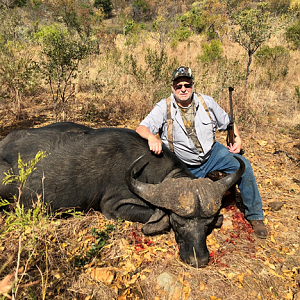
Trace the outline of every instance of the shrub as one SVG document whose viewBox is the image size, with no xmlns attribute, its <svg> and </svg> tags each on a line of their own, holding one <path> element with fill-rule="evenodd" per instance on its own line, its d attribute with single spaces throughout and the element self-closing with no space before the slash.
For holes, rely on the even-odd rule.
<svg viewBox="0 0 300 300">
<path fill-rule="evenodd" d="M 193 34 L 187 27 L 181 26 L 181 27 L 175 30 L 174 33 L 172 43 L 173 43 L 177 41 L 181 41 L 180 42 L 186 41 L 189 37 L 193 35 Z"/>
<path fill-rule="evenodd" d="M 221 46 L 222 45 L 220 41 L 218 40 L 212 40 L 210 44 L 206 43 L 202 44 L 203 53 L 200 57 L 200 59 L 202 62 L 203 63 L 209 63 L 217 61 L 222 59 L 223 50 Z"/>
<path fill-rule="evenodd" d="M 269 82 L 275 81 L 286 76 L 288 72 L 290 57 L 288 50 L 281 46 L 276 46 L 272 48 L 268 46 L 264 46 L 258 51 L 255 56 L 257 64 L 265 68 L 268 78 Z"/>
<path fill-rule="evenodd" d="M 53 108 L 56 121 L 61 114 L 63 121 L 65 116 L 65 107 L 68 100 L 75 92 L 71 89 L 72 81 L 77 78 L 79 63 L 92 53 L 96 51 L 96 44 L 88 40 L 84 42 L 75 40 L 74 41 L 68 32 L 55 25 L 44 27 L 41 31 L 35 34 L 35 38 L 39 41 L 42 47 L 41 56 L 41 61 L 36 63 L 44 77 L 51 90 L 53 102 Z"/>
<path fill-rule="evenodd" d="M 39 79 L 35 71 L 32 67 L 32 57 L 33 55 L 31 51 L 28 51 L 28 44 L 20 43 L 16 41 L 9 42 L 9 41 L 1 45 L 0 50 L 0 77 L 1 93 L 3 97 L 10 98 L 13 100 L 14 108 L 14 112 L 19 116 L 21 109 L 22 95 L 34 94 L 39 81 Z"/>
<path fill-rule="evenodd" d="M 199 8 L 195 6 L 193 6 L 190 11 L 189 11 L 185 14 L 179 18 L 183 25 L 183 26 L 188 27 L 190 27 L 194 32 L 198 34 L 203 32 L 207 27 L 207 21 L 205 17 L 202 12 L 202 8 Z"/>
<path fill-rule="evenodd" d="M 295 48 L 299 49 L 300 47 L 300 21 L 297 22 L 286 30 L 286 37 L 287 41 L 291 42 Z"/>
</svg>

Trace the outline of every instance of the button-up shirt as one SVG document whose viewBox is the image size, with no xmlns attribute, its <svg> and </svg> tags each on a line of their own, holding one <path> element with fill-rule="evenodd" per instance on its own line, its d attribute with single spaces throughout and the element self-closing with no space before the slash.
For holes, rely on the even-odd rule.
<svg viewBox="0 0 300 300">
<path fill-rule="evenodd" d="M 226 130 L 228 125 L 230 122 L 230 116 L 214 101 L 212 97 L 201 94 L 207 106 L 210 116 L 209 118 L 196 93 L 194 93 L 193 98 L 195 102 L 195 128 L 198 139 L 204 151 L 200 153 L 189 136 L 186 130 L 176 101 L 173 94 L 171 94 L 171 117 L 173 121 L 173 144 L 175 154 L 184 162 L 189 165 L 201 165 L 209 158 L 214 142 L 214 134 L 216 130 L 222 131 Z M 167 126 L 167 107 L 166 98 L 159 101 L 152 110 L 140 124 L 147 127 L 153 135 L 159 133 L 161 140 L 169 148 Z"/>
</svg>

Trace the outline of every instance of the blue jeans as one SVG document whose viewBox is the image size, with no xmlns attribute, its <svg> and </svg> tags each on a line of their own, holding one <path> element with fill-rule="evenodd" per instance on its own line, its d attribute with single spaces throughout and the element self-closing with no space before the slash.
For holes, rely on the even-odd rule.
<svg viewBox="0 0 300 300">
<path fill-rule="evenodd" d="M 245 171 L 241 178 L 237 182 L 245 208 L 245 217 L 249 220 L 263 220 L 264 218 L 262 207 L 262 201 L 258 189 L 254 174 L 250 163 L 247 159 L 240 155 L 236 154 L 230 153 L 226 147 L 218 142 L 216 142 L 213 147 L 210 157 L 203 165 L 193 167 L 189 166 L 189 170 L 198 178 L 200 177 L 204 178 L 207 174 L 213 171 L 219 171 L 231 174 L 239 168 L 239 162 L 234 157 L 234 155 L 238 156 L 244 161 L 245 165 Z"/>
</svg>

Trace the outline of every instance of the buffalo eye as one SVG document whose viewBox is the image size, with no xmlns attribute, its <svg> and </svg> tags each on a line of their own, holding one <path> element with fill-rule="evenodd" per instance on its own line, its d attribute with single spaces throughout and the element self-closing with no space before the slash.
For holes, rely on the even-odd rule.
<svg viewBox="0 0 300 300">
<path fill-rule="evenodd" d="M 175 223 L 176 223 L 177 226 L 182 227 L 186 226 L 187 219 L 181 217 L 174 213 L 172 213 L 171 218 L 171 220 Z"/>
</svg>

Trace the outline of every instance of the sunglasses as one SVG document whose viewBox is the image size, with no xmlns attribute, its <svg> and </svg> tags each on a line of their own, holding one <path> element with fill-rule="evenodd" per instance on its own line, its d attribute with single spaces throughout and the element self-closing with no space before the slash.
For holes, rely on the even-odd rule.
<svg viewBox="0 0 300 300">
<path fill-rule="evenodd" d="M 181 90 L 183 86 L 187 89 L 189 88 L 193 88 L 192 87 L 193 84 L 184 84 L 182 85 L 175 85 L 174 88 L 175 90 L 179 90 L 180 89 Z"/>
</svg>

